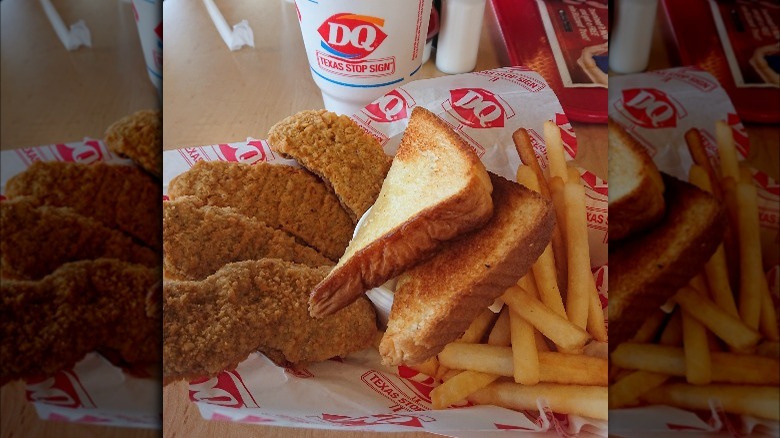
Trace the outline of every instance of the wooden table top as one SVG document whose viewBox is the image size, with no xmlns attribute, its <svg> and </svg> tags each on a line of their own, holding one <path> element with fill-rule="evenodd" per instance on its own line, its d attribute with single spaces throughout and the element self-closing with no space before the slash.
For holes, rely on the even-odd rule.
<svg viewBox="0 0 780 438">
<path fill-rule="evenodd" d="M 86 136 L 102 138 L 107 127 L 114 121 L 137 110 L 160 107 L 160 100 L 147 75 L 131 4 L 125 1 L 93 2 L 86 0 L 56 0 L 52 2 L 67 26 L 82 18 L 90 29 L 92 48 L 82 47 L 70 52 L 65 49 L 47 19 L 38 1 L 18 0 L 3 0 L 1 6 L 2 63 L 0 79 L 2 100 L 0 111 L 0 146 L 5 149 L 81 140 Z"/>
<path fill-rule="evenodd" d="M 5 0 L 0 3 L 2 46 L 0 129 L 0 148 L 6 149 L 80 140 L 85 137 L 102 138 L 105 129 L 114 121 L 139 109 L 159 107 L 160 101 L 156 90 L 148 78 L 130 3 L 121 0 L 101 2 L 86 0 L 52 0 L 67 26 L 82 18 L 91 31 L 92 47 L 68 52 L 57 37 L 47 19 L 39 2 L 26 0 Z M 64 423 L 40 420 L 33 405 L 26 402 L 24 384 L 18 381 L 4 385 L 0 391 L 0 429 L 3 437 L 30 436 L 133 438 L 150 438 L 159 435 L 160 431 Z"/>
</svg>

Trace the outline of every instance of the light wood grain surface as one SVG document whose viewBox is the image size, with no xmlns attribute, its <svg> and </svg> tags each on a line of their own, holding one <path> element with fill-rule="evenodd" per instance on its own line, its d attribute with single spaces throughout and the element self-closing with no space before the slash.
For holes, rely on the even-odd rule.
<svg viewBox="0 0 780 438">
<path fill-rule="evenodd" d="M 0 4 L 2 46 L 0 146 L 5 149 L 79 140 L 86 136 L 101 138 L 106 128 L 115 120 L 142 108 L 157 108 L 160 103 L 156 90 L 148 79 L 130 3 L 117 0 L 96 2 L 88 0 L 52 0 L 67 26 L 82 18 L 91 31 L 93 46 L 68 52 L 56 36 L 38 1 L 24 0 L 3 0 Z M 0 437 L 71 437 L 150 438 L 160 435 L 160 431 L 41 421 L 33 406 L 26 402 L 24 384 L 15 381 L 0 388 Z"/>
<path fill-rule="evenodd" d="M 159 107 L 160 100 L 147 75 L 131 4 L 121 0 L 108 0 L 96 2 L 87 0 L 52 0 L 53 4 L 67 26 L 82 18 L 91 31 L 92 47 L 67 51 L 54 32 L 38 1 L 24 0 L 4 0 L 0 4 L 2 63 L 0 79 L 2 100 L 0 111 L 0 145 L 5 149 L 79 140 L 85 137 L 102 138 L 105 129 L 114 121 L 139 109 Z"/>
<path fill-rule="evenodd" d="M 164 149 L 246 140 L 248 136 L 265 139 L 270 127 L 279 120 L 304 109 L 323 108 L 320 91 L 312 81 L 293 3 L 280 0 L 248 1 L 236 0 L 216 2 L 229 25 L 247 19 L 255 34 L 255 48 L 245 47 L 232 53 L 219 36 L 201 2 L 181 0 L 166 0 L 164 4 Z M 204 437 L 229 436 L 306 437 L 358 437 L 367 433 L 296 429 L 207 421 L 203 420 L 196 406 L 188 400 L 186 383 L 179 382 L 163 389 L 164 417 L 164 433 L 166 437 L 191 436 Z M 607 136 L 605 126 L 574 123 L 580 147 L 577 161 L 605 179 L 607 171 Z M 507 57 L 499 36 L 492 9 L 488 1 L 482 32 L 476 71 L 507 65 Z M 432 61 L 428 61 L 419 72 L 422 78 L 442 76 Z M 431 434 L 410 432 L 393 435 L 401 438 L 431 436 Z"/>
</svg>

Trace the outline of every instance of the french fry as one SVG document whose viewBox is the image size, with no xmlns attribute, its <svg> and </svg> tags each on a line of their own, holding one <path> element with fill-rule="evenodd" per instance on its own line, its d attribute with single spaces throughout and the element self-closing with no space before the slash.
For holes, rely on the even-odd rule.
<svg viewBox="0 0 780 438">
<path fill-rule="evenodd" d="M 441 378 L 440 378 L 442 382 L 445 382 L 456 376 L 462 372 L 464 372 L 462 370 L 450 369 L 446 369 L 445 367 L 446 371 L 441 374 Z"/>
<path fill-rule="evenodd" d="M 420 364 L 415 365 L 411 365 L 410 367 L 421 373 L 431 377 L 436 376 L 437 371 L 439 366 L 437 357 L 433 356 L 424 362 Z"/>
<path fill-rule="evenodd" d="M 581 176 L 579 171 L 575 166 L 571 164 L 567 164 L 568 182 L 577 182 L 581 184 L 580 180 Z"/>
<path fill-rule="evenodd" d="M 480 404 L 490 404 L 516 410 L 537 410 L 537 399 L 542 398 L 547 400 L 551 409 L 557 413 L 577 415 L 603 420 L 607 420 L 608 404 L 607 387 L 543 384 L 526 386 L 510 382 L 496 382 L 475 392 L 468 397 L 469 401 Z"/>
<path fill-rule="evenodd" d="M 589 303 L 587 324 L 586 328 L 588 333 L 592 335 L 594 339 L 600 342 L 607 342 L 608 338 L 607 330 L 604 321 L 604 315 L 598 292 L 596 289 L 594 283 L 594 288 L 591 290 Z"/>
<path fill-rule="evenodd" d="M 439 367 L 437 368 L 436 375 L 433 377 L 437 380 L 445 380 L 445 377 L 450 370 L 451 372 L 450 368 L 447 367 L 442 364 L 440 360 L 437 355 L 437 360 L 439 360 Z"/>
<path fill-rule="evenodd" d="M 540 382 L 538 352 L 535 344 L 534 327 L 515 312 L 510 310 L 511 345 L 513 361 L 513 375 L 515 382 L 527 385 L 534 385 Z"/>
<path fill-rule="evenodd" d="M 767 282 L 766 277 L 761 277 L 761 283 L 762 301 L 759 325 L 760 332 L 770 341 L 780 341 L 780 335 L 777 323 L 777 317 L 775 308 L 771 298 Z"/>
<path fill-rule="evenodd" d="M 536 343 L 537 351 L 542 352 L 547 352 L 551 351 L 548 345 L 545 337 L 536 329 L 534 329 L 534 334 Z"/>
<path fill-rule="evenodd" d="M 559 230 L 560 240 L 556 241 L 554 231 L 552 243 L 554 251 L 558 282 L 559 288 L 565 291 L 568 275 L 568 264 L 566 240 L 566 208 L 564 194 L 565 181 L 559 177 L 551 177 L 548 182 L 550 189 L 551 197 L 556 216 L 556 224 L 554 230 Z"/>
<path fill-rule="evenodd" d="M 443 383 L 432 390 L 430 394 L 433 409 L 443 409 L 466 398 L 470 394 L 477 390 L 486 386 L 496 380 L 499 376 L 472 371 L 463 371 Z"/>
<path fill-rule="evenodd" d="M 504 294 L 505 303 L 555 344 L 569 352 L 580 352 L 590 337 L 586 331 L 570 322 L 547 307 L 540 301 L 521 288 L 517 287 L 510 287 Z"/>
<path fill-rule="evenodd" d="M 590 267 L 590 259 L 586 219 L 584 187 L 578 183 L 566 183 L 564 190 L 564 195 L 566 207 L 566 235 L 568 267 L 568 276 L 566 309 L 569 320 L 582 329 L 586 327 L 591 289 L 595 287 Z"/>
<path fill-rule="evenodd" d="M 686 368 L 685 375 L 687 383 L 698 385 L 703 385 L 711 382 L 711 363 L 708 337 L 705 326 L 687 311 L 683 308 L 682 316 L 683 346 Z M 699 294 L 692 289 L 687 289 L 697 295 Z"/>
<path fill-rule="evenodd" d="M 684 311 L 704 325 L 727 344 L 738 350 L 745 350 L 756 345 L 760 339 L 760 334 L 755 330 L 749 327 L 739 319 L 728 313 L 707 298 L 702 296 L 690 287 L 682 287 L 675 296 L 675 300 Z"/>
<path fill-rule="evenodd" d="M 538 352 L 539 364 L 539 377 L 541 382 L 570 384 L 607 386 L 608 361 L 604 358 L 555 352 Z M 514 363 L 511 347 L 492 346 L 485 344 L 472 344 L 452 343 L 445 346 L 438 357 L 441 365 L 451 369 L 459 369 L 476 371 L 508 377 L 514 377 Z"/>
<path fill-rule="evenodd" d="M 503 346 L 509 346 L 511 343 L 511 336 L 509 318 L 509 310 L 508 306 L 504 306 L 499 314 L 489 335 L 487 343 L 490 345 Z"/>
<path fill-rule="evenodd" d="M 553 247 L 554 242 L 550 242 L 532 266 L 537 289 L 542 302 L 556 312 L 565 317 L 566 315 L 557 279 L 555 253 Z M 521 172 L 519 168 L 517 174 L 519 183 L 523 184 L 531 189 L 538 192 L 540 185 L 532 171 Z M 565 248 L 564 244 L 561 241 L 561 247 Z"/>
<path fill-rule="evenodd" d="M 566 183 L 568 179 L 568 174 L 563 145 L 561 137 L 560 128 L 550 120 L 544 122 L 544 136 L 547 152 L 547 156 L 549 163 L 549 174 L 550 178 L 555 177 L 560 177 Z"/>
<path fill-rule="evenodd" d="M 659 339 L 659 344 L 669 346 L 679 346 L 682 342 L 682 319 L 679 310 L 671 314 L 667 321 L 663 331 Z"/>
<path fill-rule="evenodd" d="M 609 386 L 609 408 L 614 409 L 630 405 L 638 401 L 639 397 L 648 391 L 661 385 L 669 380 L 670 376 L 662 374 L 645 371 L 634 371 L 619 379 L 613 384 Z"/>
<path fill-rule="evenodd" d="M 712 382 L 752 384 L 780 384 L 780 361 L 774 359 L 753 355 L 718 352 L 712 352 Z M 685 376 L 686 371 L 685 356 L 682 348 L 651 344 L 622 343 L 610 354 L 610 361 L 621 368 L 647 371 L 681 377 Z"/>
<path fill-rule="evenodd" d="M 526 291 L 532 296 L 538 299 L 540 295 L 536 285 L 535 277 L 532 270 L 530 271 L 517 282 L 518 286 Z"/>
<path fill-rule="evenodd" d="M 664 322 L 667 315 L 662 310 L 654 310 L 649 317 L 647 317 L 631 340 L 631 342 L 640 343 L 649 343 L 655 338 Z"/>
<path fill-rule="evenodd" d="M 471 324 L 466 331 L 456 342 L 476 343 L 480 342 L 487 332 L 490 327 L 492 327 L 493 321 L 496 316 L 496 314 L 491 311 L 486 307 Z"/>
<path fill-rule="evenodd" d="M 722 199 L 722 193 L 718 184 L 715 184 L 719 179 L 717 172 L 711 163 L 704 148 L 699 130 L 694 127 L 685 133 L 685 139 L 692 157 L 696 165 L 691 168 L 696 167 L 702 170 L 706 175 L 709 182 L 712 187 L 711 193 L 713 193 L 718 199 Z"/>
<path fill-rule="evenodd" d="M 751 172 L 749 168 L 745 165 L 741 163 L 739 163 L 739 177 L 740 177 L 739 181 L 742 183 L 749 184 L 753 185 L 753 177 Z"/>
<path fill-rule="evenodd" d="M 523 128 L 519 128 L 514 132 L 512 137 L 519 157 L 522 163 L 530 169 L 534 174 L 539 185 L 539 192 L 546 198 L 550 198 L 549 188 L 546 183 L 545 177 L 537 158 L 534 149 L 527 131 Z M 521 181 L 518 173 L 517 182 L 527 186 L 529 186 Z"/>
<path fill-rule="evenodd" d="M 762 298 L 761 279 L 764 275 L 762 270 L 761 247 L 758 218 L 757 196 L 755 187 L 751 184 L 737 183 L 736 192 L 738 208 L 738 228 L 739 242 L 740 276 L 739 312 L 742 319 L 749 327 L 757 329 L 759 324 Z"/>
<path fill-rule="evenodd" d="M 738 161 L 731 127 L 723 121 L 716 121 L 716 139 L 721 166 L 721 174 L 722 178 L 731 178 L 736 182 L 740 180 Z"/>
<path fill-rule="evenodd" d="M 723 407 L 725 411 L 737 414 L 753 416 L 777 421 L 780 417 L 780 388 L 776 386 L 709 385 L 697 386 L 682 384 L 668 384 L 656 388 L 641 396 L 645 401 L 655 404 L 671 405 L 692 410 L 710 410 L 710 400 L 717 399 Z"/>
<path fill-rule="evenodd" d="M 764 342 L 758 345 L 756 349 L 756 354 L 764 357 L 768 357 L 776 359 L 780 359 L 780 342 L 774 341 Z"/>
</svg>

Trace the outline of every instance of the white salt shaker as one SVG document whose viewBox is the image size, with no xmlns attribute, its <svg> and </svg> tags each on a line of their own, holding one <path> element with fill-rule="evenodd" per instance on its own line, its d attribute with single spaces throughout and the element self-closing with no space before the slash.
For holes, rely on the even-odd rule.
<svg viewBox="0 0 780 438">
<path fill-rule="evenodd" d="M 657 7 L 657 0 L 621 0 L 617 8 L 616 22 L 610 36 L 609 46 L 609 66 L 612 71 L 619 73 L 637 73 L 645 70 L 648 64 Z"/>
<path fill-rule="evenodd" d="M 435 65 L 439 71 L 450 74 L 465 73 L 475 69 L 485 6 L 485 0 L 442 0 L 441 23 L 435 59 Z"/>
</svg>

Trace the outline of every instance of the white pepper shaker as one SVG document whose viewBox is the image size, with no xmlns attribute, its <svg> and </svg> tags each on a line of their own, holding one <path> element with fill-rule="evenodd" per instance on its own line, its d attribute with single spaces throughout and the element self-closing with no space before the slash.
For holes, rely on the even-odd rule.
<svg viewBox="0 0 780 438">
<path fill-rule="evenodd" d="M 645 70 L 648 65 L 658 0 L 621 0 L 617 8 L 614 27 L 611 33 L 609 44 L 610 48 L 609 61 L 609 66 L 612 71 L 619 73 L 637 73 Z"/>
<path fill-rule="evenodd" d="M 469 72 L 475 69 L 485 6 L 485 0 L 442 0 L 441 24 L 436 51 L 435 62 L 437 69 L 444 73 L 453 74 Z"/>
</svg>

